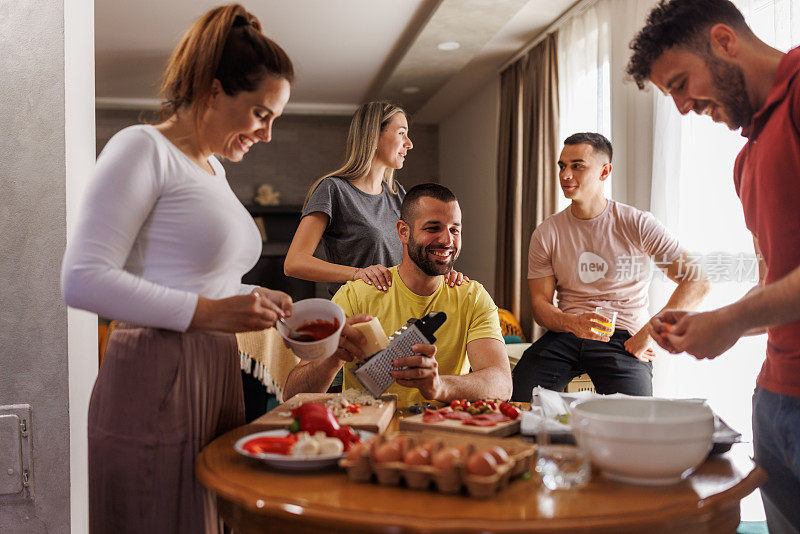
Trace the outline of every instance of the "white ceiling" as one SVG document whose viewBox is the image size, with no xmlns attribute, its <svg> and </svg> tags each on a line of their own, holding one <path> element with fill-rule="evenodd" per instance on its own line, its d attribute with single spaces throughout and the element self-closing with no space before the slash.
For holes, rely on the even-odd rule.
<svg viewBox="0 0 800 534">
<path fill-rule="evenodd" d="M 363 100 L 380 97 L 399 102 L 413 112 L 423 110 L 416 119 L 436 123 L 494 74 L 500 65 L 572 5 L 575 0 L 248 0 L 244 5 L 261 20 L 263 31 L 281 45 L 292 58 L 298 75 L 289 108 L 295 112 L 348 114 Z M 99 107 L 144 107 L 157 105 L 159 78 L 168 55 L 192 21 L 210 8 L 220 4 L 220 0 L 95 0 L 96 91 Z M 442 52 L 434 45 L 451 40 L 463 43 L 456 52 Z M 410 96 L 401 90 L 410 84 L 421 89 Z"/>
</svg>

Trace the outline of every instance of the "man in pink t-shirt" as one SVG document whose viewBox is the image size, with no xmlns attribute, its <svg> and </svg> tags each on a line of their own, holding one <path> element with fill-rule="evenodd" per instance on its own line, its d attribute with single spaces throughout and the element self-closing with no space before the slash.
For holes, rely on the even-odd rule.
<svg viewBox="0 0 800 534">
<path fill-rule="evenodd" d="M 667 304 L 668 308 L 697 306 L 710 288 L 708 281 L 679 244 L 651 214 L 605 198 L 602 186 L 611 173 L 612 145 L 599 133 L 578 133 L 567 138 L 558 162 L 560 184 L 565 196 L 572 201 L 569 207 L 547 219 L 534 230 L 530 243 L 528 277 L 534 319 L 549 330 L 526 351 L 513 371 L 513 400 L 530 401 L 533 386 L 562 391 L 576 375 L 588 373 L 599 394 L 652 395 L 652 360 L 655 356 L 648 327 L 647 295 L 654 261 L 678 285 Z M 615 331 L 605 333 L 597 322 L 605 319 L 594 311 L 599 306 L 617 314 Z M 555 293 L 558 298 L 558 307 L 552 303 Z"/>
<path fill-rule="evenodd" d="M 673 0 L 659 3 L 648 16 L 647 23 L 631 43 L 633 54 L 626 70 L 643 89 L 649 81 L 673 99 L 680 113 L 707 114 L 749 139 L 734 163 L 734 185 L 743 205 L 745 221 L 764 260 L 761 283 L 736 302 L 715 310 L 697 314 L 668 310 L 650 321 L 658 343 L 671 352 L 687 352 L 698 358 L 714 358 L 729 349 L 741 336 L 769 329 L 766 355 L 753 396 L 753 427 L 755 460 L 769 475 L 761 490 L 770 533 L 800 532 L 800 338 L 800 47 L 785 53 L 769 46 L 756 36 L 734 4 L 727 0 Z"/>
</svg>

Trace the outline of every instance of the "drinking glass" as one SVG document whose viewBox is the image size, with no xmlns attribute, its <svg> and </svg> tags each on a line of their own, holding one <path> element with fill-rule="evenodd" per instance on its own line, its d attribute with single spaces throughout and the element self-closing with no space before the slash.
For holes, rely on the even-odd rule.
<svg viewBox="0 0 800 534">
<path fill-rule="evenodd" d="M 538 425 L 536 435 L 537 448 L 535 455 L 535 464 L 534 469 L 541 479 L 544 486 L 550 490 L 570 489 L 581 487 L 588 483 L 591 476 L 591 469 L 588 454 L 581 447 L 572 445 L 551 444 L 546 426 L 546 422 L 543 418 Z"/>
<path fill-rule="evenodd" d="M 537 447 L 535 470 L 539 475 L 545 487 L 551 490 L 568 489 L 581 487 L 588 483 L 591 475 L 591 470 L 588 455 L 580 447 L 571 445 L 547 445 Z"/>
<path fill-rule="evenodd" d="M 592 327 L 591 331 L 599 335 L 605 335 L 610 337 L 614 333 L 615 329 L 617 314 L 616 310 L 615 312 L 603 307 L 599 306 L 595 308 L 595 313 L 596 313 L 604 317 L 607 321 L 601 321 L 595 320 L 595 322 L 603 328 Z"/>
</svg>

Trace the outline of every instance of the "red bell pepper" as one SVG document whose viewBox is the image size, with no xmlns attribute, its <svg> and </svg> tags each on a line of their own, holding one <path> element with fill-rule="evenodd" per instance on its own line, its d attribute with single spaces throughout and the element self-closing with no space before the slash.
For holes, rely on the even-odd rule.
<svg viewBox="0 0 800 534">
<path fill-rule="evenodd" d="M 305 403 L 293 409 L 291 413 L 294 418 L 298 420 L 300 431 L 306 431 L 313 435 L 315 432 L 322 431 L 328 436 L 340 428 L 338 421 L 331 411 L 324 405 L 317 403 Z"/>
<path fill-rule="evenodd" d="M 352 445 L 360 442 L 361 440 L 359 436 L 355 433 L 351 427 L 347 426 L 342 426 L 334 432 L 334 434 L 330 437 L 335 437 L 342 441 L 345 451 L 348 451 Z"/>
<path fill-rule="evenodd" d="M 336 418 L 330 410 L 324 405 L 317 403 L 306 403 L 292 410 L 291 414 L 295 419 L 296 425 L 293 423 L 291 426 L 299 426 L 299 431 L 306 431 L 313 435 L 316 432 L 323 432 L 329 437 L 334 437 L 340 439 L 344 446 L 344 451 L 349 450 L 351 445 L 360 441 L 360 437 L 349 426 L 340 426 Z"/>
</svg>

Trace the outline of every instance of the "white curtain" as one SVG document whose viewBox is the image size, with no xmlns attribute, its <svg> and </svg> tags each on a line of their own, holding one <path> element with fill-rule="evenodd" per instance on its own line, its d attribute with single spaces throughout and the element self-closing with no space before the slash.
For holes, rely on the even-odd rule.
<svg viewBox="0 0 800 534">
<path fill-rule="evenodd" d="M 567 22 L 559 30 L 557 52 L 559 71 L 559 138 L 561 142 L 571 134 L 581 132 L 599 132 L 611 140 L 610 63 L 610 11 L 607 2 L 599 2 Z M 559 194 L 558 211 L 563 209 L 570 203 L 563 195 Z M 605 183 L 605 194 L 611 196 L 611 179 Z"/>
<path fill-rule="evenodd" d="M 655 0 L 600 0 L 583 12 L 571 18 L 559 29 L 558 50 L 559 71 L 560 129 L 561 140 L 576 132 L 593 131 L 601 133 L 610 139 L 614 148 L 613 169 L 611 179 L 606 182 L 605 192 L 608 197 L 645 209 L 650 207 L 649 175 L 651 168 L 653 94 L 640 92 L 634 84 L 625 81 L 624 68 L 629 56 L 628 44 L 643 23 Z M 563 209 L 569 203 L 560 195 L 558 208 Z"/>
<path fill-rule="evenodd" d="M 557 53 L 559 68 L 560 135 L 562 139 L 573 133 L 593 130 L 611 138 L 610 102 L 610 39 L 609 35 L 610 23 L 609 2 L 601 2 L 589 8 L 581 14 L 572 18 L 559 30 Z"/>
<path fill-rule="evenodd" d="M 655 91 L 656 95 L 653 131 L 653 160 L 651 210 L 680 240 L 684 246 L 699 255 L 712 281 L 712 291 L 699 309 L 704 310 L 717 308 L 738 299 L 757 281 L 752 236 L 745 227 L 741 204 L 734 190 L 732 172 L 735 157 L 747 140 L 705 117 L 694 115 L 680 116 L 672 100 Z M 655 363 L 654 391 L 657 396 L 707 398 L 713 409 L 748 441 L 752 439 L 751 416 L 751 396 L 765 353 L 766 335 L 742 339 L 722 356 L 710 361 L 698 361 L 687 355 L 672 355 L 659 350 Z M 784 51 L 800 44 L 800 0 L 733 0 L 760 39 Z M 742 503 L 742 518 L 747 520 L 763 519 L 763 514 L 757 492 Z M 674 286 L 657 276 L 651 289 L 651 302 L 661 302 Z"/>
</svg>

